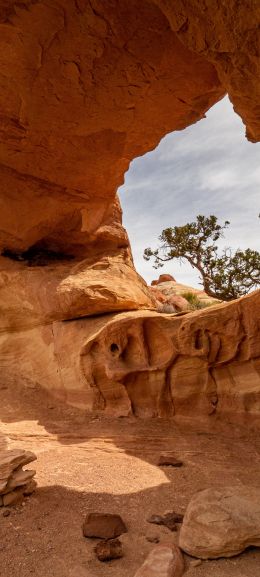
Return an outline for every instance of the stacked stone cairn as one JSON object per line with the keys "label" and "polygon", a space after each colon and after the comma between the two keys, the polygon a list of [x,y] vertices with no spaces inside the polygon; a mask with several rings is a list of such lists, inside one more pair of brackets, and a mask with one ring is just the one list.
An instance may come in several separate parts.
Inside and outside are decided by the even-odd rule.
{"label": "stacked stone cairn", "polygon": [[33,493],[37,485],[35,480],[33,479],[36,473],[36,470],[23,470],[23,467],[37,459],[36,455],[32,452],[18,449],[0,451],[0,507],[5,507],[16,504],[23,499],[23,497],[27,496]]}

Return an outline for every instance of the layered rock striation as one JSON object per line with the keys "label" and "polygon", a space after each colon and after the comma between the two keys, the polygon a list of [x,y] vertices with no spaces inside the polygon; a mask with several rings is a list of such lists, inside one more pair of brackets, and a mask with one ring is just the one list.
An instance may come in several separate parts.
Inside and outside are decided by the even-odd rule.
{"label": "layered rock striation", "polygon": [[0,506],[6,506],[14,504],[20,500],[25,496],[30,494],[36,489],[36,483],[34,479],[36,472],[35,470],[23,470],[24,466],[36,460],[36,456],[33,452],[17,449],[6,451],[0,451]]}

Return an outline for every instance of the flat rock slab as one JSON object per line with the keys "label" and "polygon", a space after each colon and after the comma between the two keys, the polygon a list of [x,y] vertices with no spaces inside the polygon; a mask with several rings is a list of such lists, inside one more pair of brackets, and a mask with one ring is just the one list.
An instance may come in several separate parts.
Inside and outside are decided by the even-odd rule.
{"label": "flat rock slab", "polygon": [[152,550],[143,564],[136,573],[134,577],[182,577],[184,570],[184,561],[180,549],[174,545],[170,547],[162,545],[159,545]]}
{"label": "flat rock slab", "polygon": [[[33,452],[17,449],[14,450],[0,451],[0,494],[5,493],[9,484],[10,490],[22,484],[26,484],[27,481],[30,480],[35,473],[35,471],[31,472],[23,472],[22,467],[27,464],[34,461],[37,457]],[[15,471],[18,469],[18,472]]]}
{"label": "flat rock slab", "polygon": [[127,529],[123,521],[119,515],[113,514],[89,513],[86,517],[83,526],[83,533],[85,537],[91,538],[112,539],[117,537],[124,533],[126,533]]}
{"label": "flat rock slab", "polygon": [[160,455],[158,463],[158,466],[167,466],[178,467],[176,468],[183,466],[183,462],[175,457],[175,456],[169,453],[164,453]]}
{"label": "flat rock slab", "polygon": [[112,539],[108,540],[103,540],[98,543],[94,549],[95,553],[97,557],[100,561],[105,562],[115,559],[120,559],[123,555],[123,553],[122,544],[119,539]]}
{"label": "flat rock slab", "polygon": [[220,489],[208,489],[200,492],[193,497],[186,511],[180,533],[179,544],[182,550],[191,555],[203,559],[225,557],[230,557],[238,554],[250,546],[260,546],[260,489],[252,487],[237,486]]}

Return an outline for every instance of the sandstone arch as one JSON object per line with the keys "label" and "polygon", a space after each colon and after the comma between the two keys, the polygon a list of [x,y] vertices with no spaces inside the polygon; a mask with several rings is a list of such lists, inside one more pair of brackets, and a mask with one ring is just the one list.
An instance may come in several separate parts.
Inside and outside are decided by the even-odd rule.
{"label": "sandstone arch", "polygon": [[[255,1],[221,3],[207,0],[179,0],[173,3],[166,0],[125,1],[77,0],[54,0],[48,3],[44,0],[6,1],[0,2],[0,80],[1,134],[0,286],[2,378],[14,380],[17,375],[25,382],[36,379],[44,386],[51,384],[71,402],[77,379],[80,347],[75,341],[76,372],[67,366],[66,380],[60,358],[60,343],[55,331],[62,332],[65,351],[69,323],[60,328],[61,322],[104,313],[153,308],[153,301],[144,282],[134,270],[127,234],[121,223],[121,211],[116,192],[132,159],[152,149],[167,132],[181,129],[201,119],[209,108],[228,92],[234,106],[247,128],[247,135],[253,142],[259,138],[259,119],[257,69],[257,18],[259,3]],[[87,391],[85,400],[80,386],[81,404],[92,407],[91,392]],[[207,334],[199,332],[197,352],[206,345]],[[76,332],[81,335],[81,321],[72,321],[77,324]],[[256,348],[254,331],[250,344],[252,350]],[[215,338],[214,350],[217,355],[218,344]]]}

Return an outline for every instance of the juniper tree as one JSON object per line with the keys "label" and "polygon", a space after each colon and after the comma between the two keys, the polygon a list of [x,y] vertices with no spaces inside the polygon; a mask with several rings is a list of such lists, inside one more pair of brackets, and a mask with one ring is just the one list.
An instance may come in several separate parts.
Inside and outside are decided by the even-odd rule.
{"label": "juniper tree", "polygon": [[192,267],[198,270],[205,292],[211,297],[226,301],[241,297],[260,285],[260,252],[248,248],[243,251],[239,248],[233,253],[230,248],[225,248],[219,255],[217,243],[220,238],[224,236],[224,231],[231,223],[227,221],[220,225],[216,216],[212,215],[208,217],[198,215],[195,221],[182,226],[177,226],[164,229],[159,237],[160,245],[155,251],[150,248],[145,248],[144,255],[145,261],[154,258],[154,268],[162,267],[166,262],[176,258],[182,261],[187,260]]}

